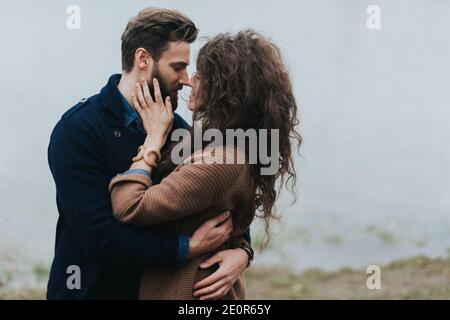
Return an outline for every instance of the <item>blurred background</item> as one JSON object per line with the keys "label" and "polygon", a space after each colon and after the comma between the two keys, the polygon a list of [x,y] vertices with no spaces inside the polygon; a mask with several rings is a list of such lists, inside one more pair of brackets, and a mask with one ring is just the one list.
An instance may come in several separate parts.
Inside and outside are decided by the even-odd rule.
{"label": "blurred background", "polygon": [[[290,207],[291,195],[283,191],[276,206],[283,219],[273,227],[272,239],[267,249],[257,253],[254,264],[247,272],[249,298],[450,298],[450,49],[450,2],[446,0],[410,0],[234,1],[108,1],[49,1],[2,1],[0,13],[0,80],[2,97],[0,135],[0,298],[43,298],[52,256],[57,216],[54,184],[47,165],[47,147],[52,129],[63,113],[80,99],[97,93],[111,74],[121,72],[120,37],[128,20],[146,6],[155,6],[177,9],[190,17],[200,29],[200,38],[191,48],[191,72],[195,72],[195,56],[207,37],[223,32],[252,28],[271,38],[281,49],[291,74],[300,111],[300,131],[304,139],[300,156],[296,157],[298,201]],[[372,264],[382,266],[382,289],[373,291],[366,288],[366,267]],[[70,15],[66,11],[71,4],[80,7],[80,30],[69,30],[65,24]],[[369,5],[376,5],[380,9],[381,29],[372,30],[367,27]],[[261,240],[261,229],[256,222],[251,232],[256,248]],[[178,113],[191,123],[191,115],[181,98]]]}

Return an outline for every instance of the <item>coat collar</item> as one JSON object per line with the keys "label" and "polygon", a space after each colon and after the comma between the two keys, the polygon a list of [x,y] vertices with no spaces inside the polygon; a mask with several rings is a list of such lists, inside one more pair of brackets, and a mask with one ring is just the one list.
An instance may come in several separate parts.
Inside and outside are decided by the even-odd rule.
{"label": "coat collar", "polygon": [[125,113],[125,109],[121,100],[119,91],[117,85],[121,78],[121,74],[113,74],[109,79],[106,85],[101,89],[100,94],[100,100],[103,107],[108,116],[107,119],[108,124],[117,127],[124,127],[125,119],[124,120]]}

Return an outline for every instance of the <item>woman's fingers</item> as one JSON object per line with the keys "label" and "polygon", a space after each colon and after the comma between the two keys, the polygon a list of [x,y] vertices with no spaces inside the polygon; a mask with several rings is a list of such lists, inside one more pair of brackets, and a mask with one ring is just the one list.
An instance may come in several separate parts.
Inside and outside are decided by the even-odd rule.
{"label": "woman's fingers", "polygon": [[164,105],[164,103],[162,99],[159,83],[157,79],[155,78],[153,79],[154,93],[155,97],[155,101],[157,104]]}
{"label": "woman's fingers", "polygon": [[144,78],[141,82],[144,98],[149,106],[153,106],[151,105],[155,103],[154,102],[149,90],[149,87],[147,82]]}
{"label": "woman's fingers", "polygon": [[141,85],[138,83],[136,83],[136,95],[139,102],[142,108],[148,108],[148,106],[145,100],[142,90]]}
{"label": "woman's fingers", "polygon": [[133,104],[135,108],[138,112],[139,113],[141,112],[142,108],[142,107],[139,102],[136,96],[136,95],[135,93],[132,97]]}
{"label": "woman's fingers", "polygon": [[165,104],[166,110],[169,116],[172,116],[173,114],[172,106],[171,101],[170,95],[166,97],[166,102]]}

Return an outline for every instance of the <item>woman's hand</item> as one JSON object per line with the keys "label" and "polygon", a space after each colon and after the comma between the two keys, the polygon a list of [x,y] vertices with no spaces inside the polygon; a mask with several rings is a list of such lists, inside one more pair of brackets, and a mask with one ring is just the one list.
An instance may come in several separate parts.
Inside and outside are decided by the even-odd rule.
{"label": "woman's hand", "polygon": [[150,94],[149,88],[146,80],[144,79],[139,83],[136,84],[136,91],[133,100],[134,106],[140,117],[143,123],[144,128],[147,133],[148,140],[153,148],[161,149],[165,142],[170,131],[174,119],[170,97],[167,97],[165,103],[162,98],[158,80],[154,77],[153,81],[155,100],[155,102]]}

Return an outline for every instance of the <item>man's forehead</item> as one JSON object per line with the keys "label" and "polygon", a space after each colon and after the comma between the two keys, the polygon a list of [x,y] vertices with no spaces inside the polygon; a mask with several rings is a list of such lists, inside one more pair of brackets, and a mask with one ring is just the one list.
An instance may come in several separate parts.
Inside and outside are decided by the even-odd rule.
{"label": "man's forehead", "polygon": [[187,65],[189,65],[190,61],[190,48],[189,43],[185,42],[186,41],[182,41],[180,42],[169,42],[169,45],[167,49],[162,54],[160,59],[168,60],[167,61],[167,63],[171,64],[172,63],[183,63]]}

